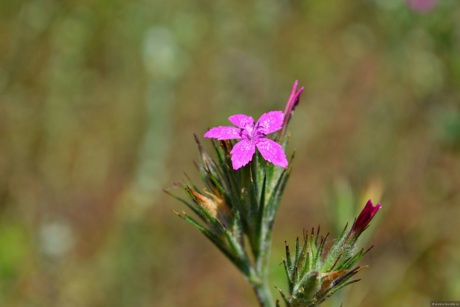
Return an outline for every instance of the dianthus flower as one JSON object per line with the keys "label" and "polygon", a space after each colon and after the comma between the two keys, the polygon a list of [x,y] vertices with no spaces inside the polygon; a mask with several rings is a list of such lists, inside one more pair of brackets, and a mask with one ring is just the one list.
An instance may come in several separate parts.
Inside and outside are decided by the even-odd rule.
{"label": "dianthus flower", "polygon": [[264,159],[278,166],[287,168],[288,162],[282,146],[271,139],[266,138],[266,136],[281,129],[284,121],[284,113],[281,111],[272,111],[262,115],[255,124],[253,117],[242,114],[231,115],[228,120],[237,127],[227,126],[222,126],[214,127],[203,135],[207,138],[215,138],[219,140],[241,139],[234,146],[231,152],[232,168],[236,170],[244,166],[250,162],[257,148]]}

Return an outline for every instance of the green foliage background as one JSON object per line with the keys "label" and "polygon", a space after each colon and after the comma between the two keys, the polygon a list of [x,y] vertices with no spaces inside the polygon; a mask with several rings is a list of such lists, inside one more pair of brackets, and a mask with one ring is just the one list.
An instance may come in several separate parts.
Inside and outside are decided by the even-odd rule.
{"label": "green foliage background", "polygon": [[185,209],[161,191],[186,173],[197,180],[192,162],[199,156],[191,133],[203,134],[210,126],[225,125],[230,114],[243,113],[257,117],[264,112],[283,108],[295,78],[306,88],[291,124],[291,149],[296,151],[293,170],[275,226],[272,274],[273,284],[286,288],[281,263],[285,239],[293,243],[304,227],[318,226],[337,236],[347,220],[351,222],[369,197],[384,204],[366,237],[376,248],[362,260],[371,266],[357,275],[365,280],[353,285],[325,306],[428,306],[430,300],[460,300],[460,225],[460,1],[439,0],[433,11],[416,13],[402,0],[203,1],[5,0],[0,5],[0,306],[253,306],[257,303],[248,285],[226,259],[199,233],[169,211]]}

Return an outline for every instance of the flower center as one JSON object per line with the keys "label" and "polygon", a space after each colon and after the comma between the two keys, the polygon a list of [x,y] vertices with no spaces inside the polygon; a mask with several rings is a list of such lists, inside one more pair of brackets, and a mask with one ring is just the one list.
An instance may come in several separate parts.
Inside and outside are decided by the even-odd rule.
{"label": "flower center", "polygon": [[255,127],[251,125],[246,125],[246,127],[241,129],[240,136],[241,134],[241,138],[246,140],[253,141],[253,142],[261,138],[265,138],[265,134],[258,128],[260,127]]}

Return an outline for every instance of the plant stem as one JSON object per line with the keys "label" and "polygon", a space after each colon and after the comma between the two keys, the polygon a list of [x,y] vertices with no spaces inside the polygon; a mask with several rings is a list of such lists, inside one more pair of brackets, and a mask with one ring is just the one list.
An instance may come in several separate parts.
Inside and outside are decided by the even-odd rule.
{"label": "plant stem", "polygon": [[273,298],[267,282],[266,278],[264,278],[263,281],[256,282],[252,281],[250,281],[259,303],[261,307],[271,307],[275,306]]}
{"label": "plant stem", "polygon": [[271,232],[267,233],[265,228],[262,228],[262,234],[259,238],[259,252],[255,256],[256,258],[254,271],[251,272],[251,276],[249,280],[256,295],[258,299],[260,306],[265,307],[271,307],[275,306],[271,291],[268,285],[268,266],[270,251],[271,236]]}
{"label": "plant stem", "polygon": [[261,226],[257,244],[258,246],[258,251],[255,255],[255,271],[257,272],[258,280],[251,280],[251,283],[258,299],[260,306],[266,307],[270,307],[274,306],[274,301],[270,289],[268,285],[268,269],[270,252],[271,246],[272,234],[271,229],[269,229],[267,224],[264,220]]}

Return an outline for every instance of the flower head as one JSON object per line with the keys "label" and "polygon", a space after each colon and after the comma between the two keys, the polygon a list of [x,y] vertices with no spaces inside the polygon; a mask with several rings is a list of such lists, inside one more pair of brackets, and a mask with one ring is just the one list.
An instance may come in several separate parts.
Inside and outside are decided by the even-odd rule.
{"label": "flower head", "polygon": [[219,140],[241,139],[236,143],[231,151],[233,169],[236,170],[244,166],[250,162],[255,152],[256,146],[264,159],[278,166],[285,168],[288,164],[284,151],[281,145],[265,136],[281,129],[284,121],[284,113],[281,111],[272,111],[262,115],[256,123],[252,117],[242,114],[231,115],[228,120],[237,127],[225,126],[214,127],[203,135],[207,138],[215,138]]}
{"label": "flower head", "polygon": [[430,11],[436,6],[437,2],[436,0],[407,0],[407,2],[411,9],[415,11],[423,13],[424,12],[428,12]]}
{"label": "flower head", "polygon": [[375,205],[377,206],[373,206],[372,201],[373,200],[368,200],[368,201],[356,220],[355,221],[350,231],[350,234],[355,233],[359,236],[367,227],[377,212],[383,206],[380,204]]}

